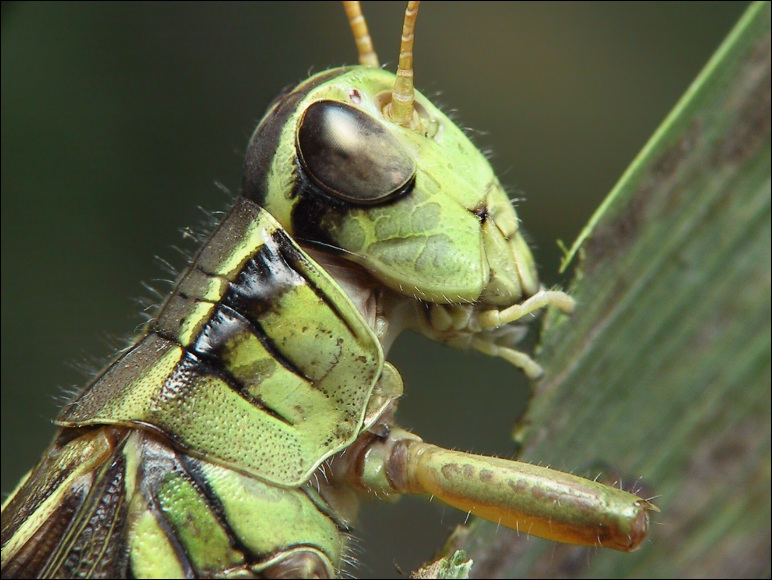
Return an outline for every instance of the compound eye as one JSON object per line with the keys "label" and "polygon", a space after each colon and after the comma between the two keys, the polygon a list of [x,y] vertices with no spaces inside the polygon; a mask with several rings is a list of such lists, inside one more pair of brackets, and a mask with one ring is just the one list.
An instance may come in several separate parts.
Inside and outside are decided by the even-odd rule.
{"label": "compound eye", "polygon": [[380,123],[357,108],[335,101],[319,101],[310,105],[305,111],[297,133],[297,144],[301,162],[311,179],[327,193],[336,198],[353,204],[370,205],[388,201],[409,190],[413,182],[416,171],[415,161],[400,144]]}

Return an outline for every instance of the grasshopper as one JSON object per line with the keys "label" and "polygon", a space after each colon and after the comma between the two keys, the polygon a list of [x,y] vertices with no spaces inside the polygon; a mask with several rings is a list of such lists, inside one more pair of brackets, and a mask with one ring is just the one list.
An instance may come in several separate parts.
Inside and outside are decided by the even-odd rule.
{"label": "grasshopper", "polygon": [[564,292],[542,288],[512,204],[487,161],[461,130],[413,86],[413,44],[418,2],[407,3],[397,75],[381,69],[357,2],[345,8],[358,46],[360,65],[321,72],[282,92],[269,107],[248,144],[240,196],[191,261],[142,333],[63,409],[56,420],[60,430],[44,456],[2,506],[2,573],[4,577],[335,577],[343,571],[361,496],[429,495],[452,506],[515,529],[557,541],[632,551],[646,538],[652,504],[629,492],[543,467],[445,449],[426,442],[394,421],[403,386],[398,370],[385,359],[399,332],[409,328],[441,343],[502,358],[535,379],[543,370],[517,346],[526,331],[521,319],[550,305],[571,313],[575,302]]}

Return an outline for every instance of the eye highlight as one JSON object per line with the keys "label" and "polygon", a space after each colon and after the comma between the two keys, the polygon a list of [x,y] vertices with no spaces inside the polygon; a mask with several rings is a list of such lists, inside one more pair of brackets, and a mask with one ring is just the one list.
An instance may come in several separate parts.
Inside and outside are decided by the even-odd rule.
{"label": "eye highlight", "polygon": [[414,178],[416,171],[416,162],[394,136],[390,134],[382,124],[359,109],[343,103],[325,100],[313,103],[306,109],[300,122],[297,134],[297,147],[301,163],[310,178],[329,195],[348,203],[370,205],[386,202],[403,193]]}

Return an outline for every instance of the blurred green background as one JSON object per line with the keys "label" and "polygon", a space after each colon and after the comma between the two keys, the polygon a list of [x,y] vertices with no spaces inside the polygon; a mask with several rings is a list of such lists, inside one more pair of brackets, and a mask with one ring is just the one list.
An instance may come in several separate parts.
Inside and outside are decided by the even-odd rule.
{"label": "blurred green background", "polygon": [[[153,260],[158,255],[179,267],[185,262],[171,247],[183,244],[179,230],[202,222],[201,210],[224,210],[229,202],[215,181],[237,194],[243,150],[267,103],[286,85],[302,79],[310,72],[355,61],[355,51],[341,7],[336,3],[275,3],[233,4],[219,3],[2,3],[2,491],[7,493],[35,462],[56,431],[52,425],[64,390],[86,383],[82,365],[100,366],[141,323],[135,298],[148,295],[141,283],[169,277]],[[435,3],[423,4],[417,27],[416,80],[418,87],[456,115],[481,148],[493,150],[492,164],[519,203],[518,211],[530,235],[545,284],[559,284],[557,238],[570,244],[592,213],[743,12],[746,3]],[[415,336],[404,336],[389,356],[404,376],[407,393],[400,407],[399,421],[435,443],[476,452],[512,456],[510,428],[523,409],[528,387],[520,373],[503,363],[475,355],[459,355]],[[361,520],[358,577],[382,577],[417,568],[464,515],[409,497],[396,505],[367,504]],[[401,3],[366,3],[364,7],[380,58],[394,70],[401,27]]]}

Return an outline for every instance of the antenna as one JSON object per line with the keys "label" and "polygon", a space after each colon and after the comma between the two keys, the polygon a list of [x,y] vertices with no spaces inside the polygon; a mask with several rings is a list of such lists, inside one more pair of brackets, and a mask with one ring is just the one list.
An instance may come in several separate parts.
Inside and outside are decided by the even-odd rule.
{"label": "antenna", "polygon": [[366,22],[361,11],[360,2],[356,1],[344,1],[343,4],[352,30],[359,54],[359,63],[364,66],[378,68],[380,67],[379,60],[373,46]]}
{"label": "antenna", "polygon": [[414,87],[413,50],[415,25],[420,1],[410,1],[407,6],[403,23],[397,78],[392,93],[392,99],[385,112],[392,121],[405,127],[410,127],[414,125],[413,119],[414,109]]}

